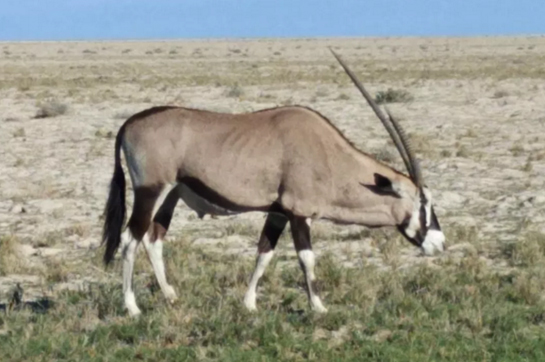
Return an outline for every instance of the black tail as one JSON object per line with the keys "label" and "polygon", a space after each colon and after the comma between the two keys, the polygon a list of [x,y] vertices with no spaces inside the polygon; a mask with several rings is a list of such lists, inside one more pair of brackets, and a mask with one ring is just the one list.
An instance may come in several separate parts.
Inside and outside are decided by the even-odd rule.
{"label": "black tail", "polygon": [[121,163],[121,142],[123,133],[123,127],[117,135],[115,145],[115,166],[113,176],[110,185],[109,195],[105,209],[105,218],[103,230],[103,235],[102,244],[106,243],[106,248],[103,259],[104,263],[107,265],[112,261],[117,250],[121,242],[121,235],[126,213],[125,198],[125,178]]}

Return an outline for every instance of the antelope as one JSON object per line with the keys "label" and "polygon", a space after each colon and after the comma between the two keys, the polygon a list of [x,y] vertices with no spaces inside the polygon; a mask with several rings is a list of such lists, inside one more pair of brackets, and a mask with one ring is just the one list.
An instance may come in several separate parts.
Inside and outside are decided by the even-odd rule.
{"label": "antelope", "polygon": [[[406,175],[382,163],[353,146],[328,119],[313,109],[300,106],[286,106],[239,114],[214,113],[210,111],[166,106],[150,108],[132,116],[121,126],[115,140],[115,164],[106,206],[102,242],[105,246],[104,261],[108,266],[120,245],[122,250],[124,302],[130,316],[141,314],[135,298],[132,282],[135,253],[140,243],[144,245],[159,285],[165,297],[172,302],[178,298],[175,290],[167,281],[163,259],[163,244],[177,201],[181,199],[199,214],[227,215],[253,211],[266,212],[266,220],[257,243],[257,261],[243,302],[249,311],[256,311],[256,292],[258,283],[271,259],[280,236],[289,221],[294,245],[304,276],[310,309],[317,312],[327,312],[315,288],[315,255],[311,248],[310,222],[321,219],[343,224],[357,224],[369,227],[395,226],[406,239],[429,255],[443,251],[445,238],[433,209],[431,194],[424,182],[420,168],[403,129],[388,110],[386,117],[355,75],[332,49],[334,56],[388,131],[408,171]],[[122,230],[126,213],[125,198],[125,178],[121,163],[121,148],[124,153],[134,192],[133,210],[126,229]]]}

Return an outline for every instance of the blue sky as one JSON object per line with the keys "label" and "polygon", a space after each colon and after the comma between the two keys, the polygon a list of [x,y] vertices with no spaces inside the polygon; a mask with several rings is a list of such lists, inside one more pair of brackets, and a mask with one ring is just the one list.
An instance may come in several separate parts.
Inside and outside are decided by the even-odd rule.
{"label": "blue sky", "polygon": [[447,36],[545,34],[545,0],[0,0],[0,40],[69,40],[92,39],[141,39],[263,37],[363,36]]}

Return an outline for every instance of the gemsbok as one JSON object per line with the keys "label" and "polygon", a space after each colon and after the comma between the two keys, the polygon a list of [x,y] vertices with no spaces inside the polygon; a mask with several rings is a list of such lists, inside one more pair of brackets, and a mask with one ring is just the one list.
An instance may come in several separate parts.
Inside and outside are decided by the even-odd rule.
{"label": "gemsbok", "polygon": [[[159,285],[167,300],[174,301],[178,296],[166,279],[163,257],[163,242],[179,198],[200,215],[207,213],[221,215],[258,211],[268,214],[257,245],[258,257],[243,301],[247,309],[256,310],[256,287],[272,257],[279,238],[288,222],[305,280],[310,307],[316,312],[327,312],[315,290],[315,256],[312,250],[310,234],[311,221],[322,219],[344,224],[356,224],[372,227],[395,226],[406,239],[429,255],[444,249],[444,236],[433,209],[431,193],[424,183],[418,163],[402,128],[392,115],[385,116],[354,74],[337,54],[331,50],[336,59],[370,105],[389,133],[407,168],[408,176],[384,164],[355,148],[331,122],[318,112],[301,106],[285,106],[242,114],[229,114],[171,106],[155,107],[131,116],[120,128],[115,141],[115,165],[105,212],[103,239],[105,246],[104,263],[110,263],[120,245],[122,250],[124,303],[130,315],[141,314],[133,292],[132,281],[135,253],[140,242],[144,244]],[[126,229],[122,230],[125,217],[125,178],[121,163],[121,148],[123,149],[134,192],[133,210]]]}

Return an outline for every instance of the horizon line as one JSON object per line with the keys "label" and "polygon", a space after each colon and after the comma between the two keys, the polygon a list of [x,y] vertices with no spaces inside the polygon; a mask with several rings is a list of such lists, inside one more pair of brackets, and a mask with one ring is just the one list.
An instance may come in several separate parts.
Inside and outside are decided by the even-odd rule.
{"label": "horizon line", "polygon": [[239,37],[235,36],[219,37],[184,37],[162,38],[96,38],[92,39],[88,38],[74,39],[51,39],[0,40],[0,44],[5,43],[28,43],[81,42],[132,42],[155,41],[159,42],[174,41],[244,41],[267,40],[274,40],[278,39],[287,40],[300,40],[357,39],[400,39],[407,38],[414,39],[418,38],[427,39],[457,38],[461,39],[480,38],[496,38],[545,37],[545,33],[519,33],[517,34],[485,34],[463,35],[373,35],[325,36],[251,36]]}

